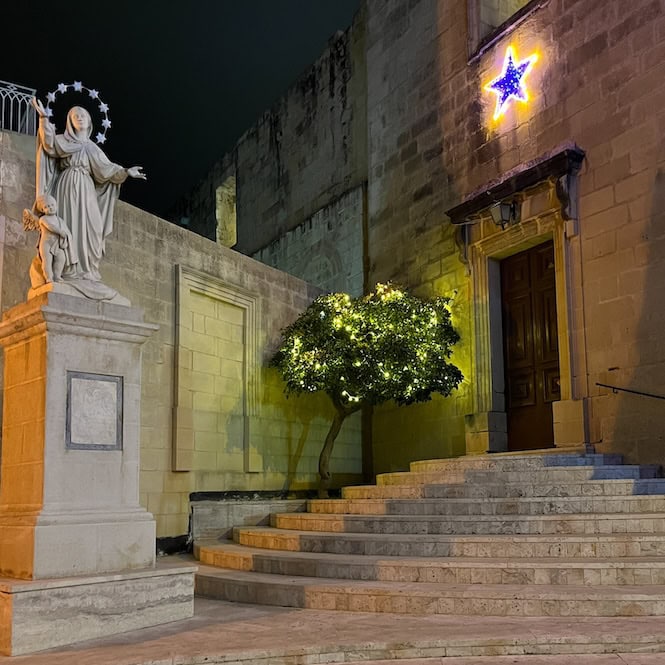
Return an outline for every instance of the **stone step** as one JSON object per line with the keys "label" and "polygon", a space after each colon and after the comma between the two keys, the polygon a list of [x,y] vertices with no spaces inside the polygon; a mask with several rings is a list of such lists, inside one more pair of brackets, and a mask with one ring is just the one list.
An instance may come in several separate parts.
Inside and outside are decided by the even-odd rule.
{"label": "stone step", "polygon": [[320,553],[272,551],[238,545],[230,542],[198,546],[196,556],[202,563],[227,569],[279,575],[360,580],[455,584],[524,584],[547,585],[665,585],[665,557],[641,558],[597,558],[593,559],[573,558],[536,558],[492,559],[478,557],[458,558],[384,558],[372,556]]}
{"label": "stone step", "polygon": [[313,514],[391,515],[425,515],[440,516],[491,515],[495,516],[530,515],[535,516],[555,514],[598,513],[654,513],[665,512],[665,495],[647,495],[631,496],[537,497],[499,498],[485,498],[479,502],[477,498],[419,499],[318,499],[308,501],[308,511]]}
{"label": "stone step", "polygon": [[[292,610],[256,605],[238,605],[199,597],[197,601],[197,616],[194,621],[167,625],[159,636],[152,628],[101,648],[97,642],[88,649],[46,654],[38,661],[44,665],[140,665],[199,665],[216,663],[230,665],[310,665],[362,663],[373,660],[387,660],[391,663],[418,657],[439,658],[438,665],[458,665],[457,657],[471,657],[463,665],[517,665],[522,654],[547,655],[577,654],[574,660],[554,661],[554,665],[647,665],[640,658],[642,654],[665,651],[662,617],[575,618],[565,617],[479,617],[440,615],[427,616],[329,611]],[[609,663],[593,660],[593,654],[628,654]],[[663,665],[664,656],[656,654],[661,660],[648,660],[649,665]],[[210,567],[200,564],[200,572],[207,573]]]}
{"label": "stone step", "polygon": [[638,479],[659,478],[660,467],[655,465],[609,465],[605,466],[581,466],[538,468],[527,472],[492,470],[488,471],[476,470],[460,471],[460,470],[421,472],[395,472],[376,475],[377,486],[398,485],[419,485],[473,483],[478,484],[504,482],[509,483],[527,481],[532,484],[545,484],[554,485],[563,482],[614,479]]}
{"label": "stone step", "polygon": [[586,466],[623,465],[623,456],[616,454],[551,454],[504,455],[498,454],[424,460],[415,461],[410,464],[410,471],[421,472],[451,470],[492,470],[513,471],[530,470],[561,466]]}
{"label": "stone step", "polygon": [[487,535],[510,534],[609,534],[640,533],[665,534],[665,513],[640,514],[600,513],[504,516],[500,519],[495,515],[399,515],[375,515],[298,513],[271,514],[271,525],[278,528],[340,533],[344,532],[386,534],[440,534],[459,535],[468,534]]}
{"label": "stone step", "polygon": [[294,577],[208,568],[198,573],[196,581],[196,593],[201,596],[236,602],[325,610],[340,610],[360,612],[396,613],[413,615],[520,616],[536,617],[541,616],[594,616],[601,617],[624,616],[665,616],[665,585],[636,586],[573,586],[472,584],[468,585],[366,581],[324,580],[308,577]]}
{"label": "stone step", "polygon": [[558,533],[547,535],[461,535],[407,534],[337,533],[265,527],[235,527],[233,540],[238,544],[265,550],[277,550],[293,552],[309,552],[388,557],[463,557],[486,558],[586,558],[665,557],[665,537],[662,533],[577,535]]}
{"label": "stone step", "polygon": [[652,479],[624,480],[595,480],[564,482],[554,485],[523,482],[472,484],[464,483],[456,484],[422,485],[349,486],[342,489],[342,499],[408,499],[431,498],[509,498],[532,497],[578,497],[601,496],[639,496],[659,494],[665,494],[665,478]]}

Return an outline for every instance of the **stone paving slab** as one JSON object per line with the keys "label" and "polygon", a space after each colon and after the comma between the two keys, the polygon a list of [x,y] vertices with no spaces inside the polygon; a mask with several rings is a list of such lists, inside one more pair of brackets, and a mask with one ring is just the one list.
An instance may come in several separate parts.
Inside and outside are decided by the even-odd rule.
{"label": "stone paving slab", "polygon": [[[1,665],[197,665],[217,663],[251,665],[298,665],[363,662],[382,659],[396,665],[402,660],[411,665],[419,665],[423,658],[444,665],[585,665],[655,665],[665,663],[665,640],[665,619],[659,617],[571,619],[559,618],[481,618],[429,616],[420,617],[320,611],[246,605],[196,599],[195,618],[29,656],[0,659]],[[547,659],[524,658],[525,654],[557,656]]]}
{"label": "stone paving slab", "polygon": [[592,655],[541,656],[490,656],[480,657],[407,659],[374,661],[362,661],[364,665],[661,665],[663,661],[663,654],[614,654]]}

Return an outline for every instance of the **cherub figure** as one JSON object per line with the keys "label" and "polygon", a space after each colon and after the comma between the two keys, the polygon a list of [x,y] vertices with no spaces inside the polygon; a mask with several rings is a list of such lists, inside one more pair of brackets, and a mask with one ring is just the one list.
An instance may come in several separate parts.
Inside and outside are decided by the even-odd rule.
{"label": "cherub figure", "polygon": [[57,203],[53,196],[47,195],[40,195],[35,202],[35,210],[41,214],[39,218],[35,217],[30,211],[24,211],[24,225],[27,230],[40,230],[40,237],[38,246],[39,258],[46,283],[62,281],[63,270],[74,266],[78,261],[72,246],[72,235],[63,220],[57,216]]}

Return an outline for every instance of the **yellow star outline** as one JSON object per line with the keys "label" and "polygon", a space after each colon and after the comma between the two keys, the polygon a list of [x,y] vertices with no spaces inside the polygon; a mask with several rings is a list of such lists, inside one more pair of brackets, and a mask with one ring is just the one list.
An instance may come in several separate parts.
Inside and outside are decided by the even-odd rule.
{"label": "yellow star outline", "polygon": [[492,92],[497,95],[497,101],[493,118],[496,121],[504,114],[511,98],[523,102],[529,101],[529,96],[524,83],[525,78],[538,58],[538,54],[534,53],[523,60],[516,62],[514,46],[508,46],[505,54],[502,74],[493,80],[485,86],[485,90]]}

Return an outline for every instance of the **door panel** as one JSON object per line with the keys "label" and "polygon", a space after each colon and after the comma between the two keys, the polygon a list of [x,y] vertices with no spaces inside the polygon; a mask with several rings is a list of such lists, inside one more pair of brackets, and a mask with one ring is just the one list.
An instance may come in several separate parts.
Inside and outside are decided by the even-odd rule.
{"label": "door panel", "polygon": [[552,402],[560,399],[554,252],[552,241],[505,259],[501,264],[501,276],[505,375],[509,450],[533,449],[553,446]]}
{"label": "door panel", "polygon": [[512,371],[508,381],[508,398],[512,407],[516,407],[531,406],[536,404],[536,387],[535,374],[532,370]]}
{"label": "door panel", "polygon": [[516,369],[520,367],[531,367],[533,363],[532,315],[532,310],[530,298],[522,296],[517,297],[512,300],[510,305],[511,325],[511,334],[507,341],[506,350],[508,361],[512,368]]}

